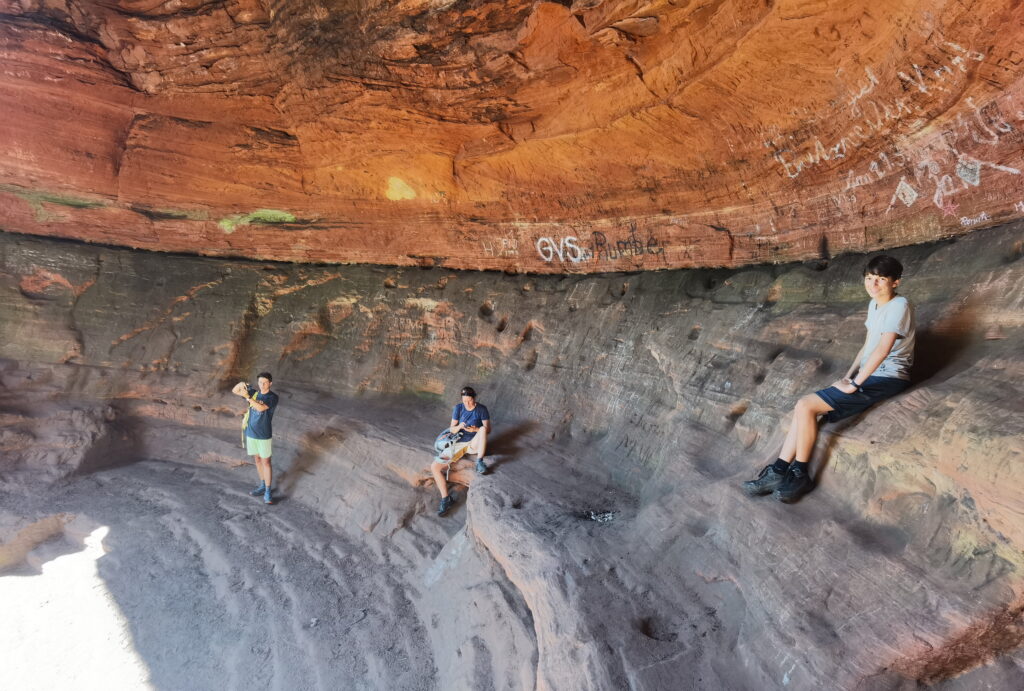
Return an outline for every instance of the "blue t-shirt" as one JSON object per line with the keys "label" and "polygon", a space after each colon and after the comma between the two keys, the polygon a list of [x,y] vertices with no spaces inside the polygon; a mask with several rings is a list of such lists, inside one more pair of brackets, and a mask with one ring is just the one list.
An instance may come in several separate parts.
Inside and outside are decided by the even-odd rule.
{"label": "blue t-shirt", "polygon": [[[484,405],[478,403],[471,411],[465,408],[464,404],[460,403],[453,408],[452,418],[458,422],[463,422],[468,426],[481,427],[484,421],[489,420],[489,413],[487,409]],[[476,432],[463,430],[463,436],[458,440],[461,442],[469,441],[475,437]]]}
{"label": "blue t-shirt", "polygon": [[248,423],[245,430],[245,435],[250,438],[263,440],[272,438],[272,418],[279,400],[277,394],[271,391],[266,394],[259,393],[257,389],[251,386],[247,386],[247,394],[250,400],[256,394],[255,400],[268,406],[268,411],[259,411],[251,407],[249,411]]}

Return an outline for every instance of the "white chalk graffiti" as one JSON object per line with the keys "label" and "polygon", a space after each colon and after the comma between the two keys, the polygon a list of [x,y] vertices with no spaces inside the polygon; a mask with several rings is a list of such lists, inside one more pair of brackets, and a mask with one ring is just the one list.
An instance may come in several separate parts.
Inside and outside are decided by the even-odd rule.
{"label": "white chalk graffiti", "polygon": [[976,225],[991,219],[986,212],[983,212],[974,217],[961,217],[960,222],[961,226],[968,227]]}
{"label": "white chalk graffiti", "polygon": [[[910,207],[917,199],[919,195],[917,191],[906,181],[905,177],[901,177],[896,189],[894,196],[904,203],[905,206]],[[890,201],[890,206],[893,204]]]}
{"label": "white chalk graffiti", "polygon": [[556,243],[552,238],[546,237],[537,238],[536,247],[541,258],[546,262],[552,262],[556,257],[560,261],[568,260],[574,263],[578,263],[588,259],[593,255],[585,248],[580,246],[579,241],[575,236],[567,236],[562,238]]}
{"label": "white chalk graffiti", "polygon": [[[880,97],[869,98],[880,84],[880,80],[870,66],[864,68],[865,78],[843,97],[856,121],[830,143],[823,143],[820,138],[797,140],[791,135],[770,137],[763,142],[788,178],[797,178],[804,171],[834,160],[844,159],[876,135],[889,130],[889,124],[897,122],[910,115],[920,115],[924,112],[921,104],[914,102],[915,94],[930,94],[934,91],[948,92],[952,87],[946,83],[967,72],[968,61],[980,62],[986,58],[983,54],[946,41],[945,46],[947,53],[953,52],[944,61],[923,67],[914,62],[896,71],[895,75],[904,85],[906,92],[892,98]],[[869,164],[869,173],[882,177],[892,165],[884,153]],[[855,187],[869,182],[870,178],[854,176],[852,170],[847,184]],[[896,167],[902,167],[903,162],[897,162]]]}
{"label": "white chalk graffiti", "polygon": [[980,184],[981,162],[962,155],[957,162],[955,170],[956,175],[964,182],[976,187]]}
{"label": "white chalk graffiti", "polygon": [[[1013,175],[1020,175],[1021,171],[1016,168],[978,159],[961,152],[955,144],[958,132],[945,129],[936,139],[907,150],[902,156],[910,164],[916,189],[903,175],[897,185],[885,213],[891,210],[897,199],[909,207],[917,200],[919,188],[933,188],[931,202],[937,208],[946,210],[950,208],[950,197],[971,187],[980,187],[982,183],[982,170],[986,168]],[[971,100],[967,99],[970,106],[980,113]]]}
{"label": "white chalk graffiti", "polygon": [[[541,237],[536,240],[536,248],[542,260],[549,263],[555,260],[577,263],[592,260],[598,262],[604,261],[613,262],[622,259],[628,259],[634,266],[641,266],[646,259],[666,262],[666,249],[652,231],[646,231],[646,239],[642,235],[635,222],[629,222],[626,235],[616,234],[610,238],[602,231],[592,231],[589,240],[582,240],[575,236],[566,236],[557,241],[549,237]],[[732,239],[727,228],[715,228],[724,232]]]}

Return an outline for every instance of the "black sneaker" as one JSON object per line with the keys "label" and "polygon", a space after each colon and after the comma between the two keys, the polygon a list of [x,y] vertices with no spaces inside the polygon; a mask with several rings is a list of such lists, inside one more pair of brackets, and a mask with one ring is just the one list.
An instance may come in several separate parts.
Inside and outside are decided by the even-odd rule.
{"label": "black sneaker", "polygon": [[747,481],[741,485],[745,493],[751,496],[758,496],[772,493],[774,491],[783,484],[786,475],[778,473],[771,463],[763,468],[759,475],[756,479]]}
{"label": "black sneaker", "polygon": [[488,467],[482,458],[478,458],[476,462],[475,468],[477,473],[483,475],[488,472]]}
{"label": "black sneaker", "polygon": [[796,502],[798,500],[812,488],[812,481],[808,473],[794,465],[790,470],[782,484],[774,491],[773,496],[780,501],[786,503]]}
{"label": "black sneaker", "polygon": [[448,496],[442,498],[439,507],[437,514],[441,516],[445,515],[450,508],[455,503],[457,496],[455,492],[450,492]]}

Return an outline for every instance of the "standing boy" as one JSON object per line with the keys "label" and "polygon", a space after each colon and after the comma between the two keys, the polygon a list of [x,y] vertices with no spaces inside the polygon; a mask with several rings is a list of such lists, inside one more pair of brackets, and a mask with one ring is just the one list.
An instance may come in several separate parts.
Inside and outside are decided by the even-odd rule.
{"label": "standing boy", "polygon": [[823,415],[829,423],[858,414],[878,402],[898,394],[909,386],[915,339],[915,325],[913,307],[905,297],[895,295],[904,268],[894,257],[879,255],[870,260],[864,270],[864,288],[871,297],[865,324],[867,331],[866,340],[843,379],[798,401],[779,458],[772,464],[764,467],[757,478],[743,483],[744,492],[752,496],[774,493],[775,498],[787,503],[795,501],[811,489],[812,484],[808,470],[809,459],[816,441],[818,416]]}
{"label": "standing boy", "polygon": [[[484,459],[486,451],[487,437],[490,431],[490,421],[488,408],[476,401],[477,394],[473,388],[466,386],[461,391],[461,402],[454,407],[450,423],[449,430],[453,434],[461,430],[463,435],[452,450],[454,458],[459,456],[456,452],[466,446],[466,453],[477,454],[476,471],[484,475],[488,470]],[[433,461],[431,469],[442,498],[437,515],[444,515],[450,508],[456,499],[455,492],[449,493],[445,472],[450,464]]]}
{"label": "standing boy", "polygon": [[231,392],[247,399],[249,407],[244,420],[244,430],[247,454],[254,456],[261,484],[249,493],[254,496],[263,495],[265,504],[273,504],[271,487],[273,478],[271,461],[272,449],[272,418],[278,402],[278,395],[270,391],[272,384],[272,375],[268,372],[263,372],[258,375],[257,382],[258,388],[251,387],[245,382],[238,382]]}

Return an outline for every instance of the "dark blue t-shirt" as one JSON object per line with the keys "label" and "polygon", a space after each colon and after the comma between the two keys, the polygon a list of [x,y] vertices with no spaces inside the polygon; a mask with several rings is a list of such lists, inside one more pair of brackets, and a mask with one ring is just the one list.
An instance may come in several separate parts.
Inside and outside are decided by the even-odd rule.
{"label": "dark blue t-shirt", "polygon": [[248,422],[245,432],[246,437],[260,440],[272,438],[272,418],[279,400],[277,394],[271,391],[266,394],[259,393],[257,389],[251,386],[247,386],[247,393],[250,400],[255,392],[255,400],[268,406],[268,411],[259,411],[250,407]]}
{"label": "dark blue t-shirt", "polygon": [[[458,403],[453,409],[452,418],[458,422],[463,422],[468,426],[481,427],[483,422],[490,419],[487,408],[483,405],[478,403],[472,411],[466,409],[462,403]],[[463,430],[463,436],[458,440],[461,442],[469,441],[475,437],[476,432],[472,432]]]}

